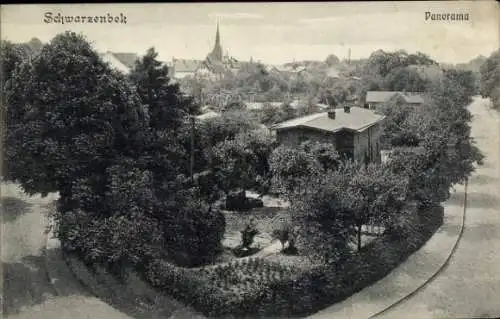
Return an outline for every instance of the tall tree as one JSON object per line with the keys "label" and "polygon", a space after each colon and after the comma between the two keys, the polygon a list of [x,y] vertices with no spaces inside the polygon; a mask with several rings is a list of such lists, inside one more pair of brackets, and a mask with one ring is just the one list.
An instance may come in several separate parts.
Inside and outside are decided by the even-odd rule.
{"label": "tall tree", "polygon": [[480,68],[481,84],[481,95],[484,97],[491,97],[493,101],[493,105],[495,108],[500,110],[500,87],[498,83],[500,83],[500,50],[497,50],[490,55],[482,65]]}
{"label": "tall tree", "polygon": [[21,68],[15,71],[10,88],[6,92],[9,117],[22,119],[20,123],[9,122],[7,158],[12,165],[10,174],[30,193],[45,193],[58,191],[67,199],[71,198],[75,180],[81,177],[92,175],[95,179],[92,187],[100,189],[104,183],[105,170],[117,156],[128,156],[142,149],[138,136],[143,123],[138,100],[123,76],[111,70],[100,58],[83,36],[68,32],[56,36],[33,61],[33,66],[25,64]]}
{"label": "tall tree", "polygon": [[130,78],[132,82],[136,86],[138,94],[143,104],[147,109],[149,114],[150,127],[154,130],[161,130],[178,128],[187,114],[199,114],[199,105],[192,103],[192,100],[183,96],[178,85],[169,83],[168,71],[168,67],[161,62],[157,60],[158,54],[154,48],[150,48],[144,56],[137,61],[130,74]]}

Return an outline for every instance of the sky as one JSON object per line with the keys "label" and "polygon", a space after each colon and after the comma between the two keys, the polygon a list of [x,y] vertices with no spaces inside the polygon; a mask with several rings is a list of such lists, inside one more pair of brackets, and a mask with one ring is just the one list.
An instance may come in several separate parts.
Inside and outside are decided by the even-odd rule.
{"label": "sky", "polygon": [[[378,49],[392,51],[401,49],[410,52],[420,51],[428,54],[439,62],[454,63],[466,62],[481,54],[487,56],[500,47],[500,4],[492,0],[473,1],[351,2],[230,3],[92,4],[1,5],[1,38],[16,42],[26,42],[35,36],[44,42],[50,41],[56,34],[69,30],[84,34],[97,51],[130,52],[144,54],[148,48],[155,47],[161,60],[169,62],[172,58],[203,59],[213,47],[217,20],[219,20],[222,46],[225,52],[241,60],[253,59],[264,63],[279,64],[296,60],[323,60],[331,53],[342,59],[347,57],[350,48],[352,59],[365,58]],[[46,12],[68,16],[72,15],[99,16],[107,14],[127,16],[127,24],[51,24],[43,22]],[[425,21],[425,12],[440,13],[468,13],[470,21]]]}

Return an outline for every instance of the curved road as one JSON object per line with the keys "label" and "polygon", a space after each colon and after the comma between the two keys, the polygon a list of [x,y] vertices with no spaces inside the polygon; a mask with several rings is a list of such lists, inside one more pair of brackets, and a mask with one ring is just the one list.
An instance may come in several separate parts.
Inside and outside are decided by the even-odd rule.
{"label": "curved road", "polygon": [[477,142],[478,146],[486,156],[484,165],[479,167],[470,179],[468,186],[466,217],[464,232],[455,252],[446,268],[430,283],[408,300],[376,318],[396,319],[405,318],[500,318],[500,156],[500,117],[488,109],[488,101],[478,98],[468,107],[474,116],[472,127],[472,134]]}
{"label": "curved road", "polygon": [[63,261],[57,258],[57,254],[53,251],[48,252],[51,256],[51,270],[57,272],[59,282],[49,282],[46,261],[43,254],[46,240],[44,233],[47,219],[44,214],[48,209],[47,205],[51,198],[27,197],[17,188],[11,184],[1,184],[2,205],[1,237],[1,252],[3,277],[2,302],[2,318],[15,319],[27,318],[40,319],[53,319],[57,318],[66,319],[121,319],[132,318],[108,305],[100,300],[91,296],[75,279],[68,271]]}

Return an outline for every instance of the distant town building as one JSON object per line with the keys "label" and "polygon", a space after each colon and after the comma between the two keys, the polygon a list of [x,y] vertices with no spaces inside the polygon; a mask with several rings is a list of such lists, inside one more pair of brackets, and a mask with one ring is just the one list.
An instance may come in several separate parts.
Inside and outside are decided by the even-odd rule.
{"label": "distant town building", "polygon": [[105,62],[109,63],[111,67],[125,74],[129,74],[133,67],[135,63],[139,58],[138,54],[132,53],[116,53],[109,51],[105,53],[100,54],[101,59]]}
{"label": "distant town building", "polygon": [[172,59],[172,74],[174,78],[179,79],[190,76],[196,76],[215,79],[219,78],[225,74],[231,73],[235,74],[246,63],[238,60],[227,53],[224,55],[220,37],[219,23],[217,23],[216,33],[214,46],[211,52],[209,52],[204,60],[200,60]]}
{"label": "distant town building", "polygon": [[409,105],[414,106],[418,106],[424,103],[423,93],[415,92],[389,91],[368,91],[366,96],[366,100],[365,104],[367,108],[372,109],[377,109],[377,107],[390,101],[394,99],[400,99]]}
{"label": "distant town building", "polygon": [[270,128],[276,132],[277,141],[281,144],[291,147],[295,147],[306,141],[315,141],[334,145],[338,152],[352,159],[363,162],[380,162],[380,144],[381,126],[384,116],[376,114],[374,111],[359,107],[349,105],[345,105],[342,109],[330,109],[326,112],[318,113],[294,119],[277,124]]}
{"label": "distant town building", "polygon": [[172,58],[172,76],[177,79],[181,79],[190,76],[195,76],[200,69],[201,64],[202,62],[201,60],[197,60],[181,59]]}

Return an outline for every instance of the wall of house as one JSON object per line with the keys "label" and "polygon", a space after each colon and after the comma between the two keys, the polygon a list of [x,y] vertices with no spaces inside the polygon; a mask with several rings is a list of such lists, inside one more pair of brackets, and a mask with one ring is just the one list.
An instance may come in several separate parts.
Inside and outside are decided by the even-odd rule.
{"label": "wall of house", "polygon": [[346,130],[335,133],[336,147],[337,151],[342,154],[346,155],[350,158],[353,158],[354,154],[355,138],[355,136],[353,132],[345,131]]}
{"label": "wall of house", "polygon": [[381,124],[379,123],[359,133],[355,133],[347,131],[341,131],[334,134],[326,132],[322,132],[305,128],[293,128],[276,132],[277,141],[282,145],[290,147],[295,147],[307,140],[315,142],[328,143],[332,144],[338,151],[347,155],[358,161],[364,162],[365,159],[371,162],[380,162],[381,158],[380,149]]}
{"label": "wall of house", "polygon": [[295,147],[307,140],[315,142],[326,143],[332,143],[335,147],[335,136],[327,132],[323,132],[312,130],[305,128],[291,128],[293,129],[281,130],[276,133],[277,141],[282,145],[290,147]]}
{"label": "wall of house", "polygon": [[380,162],[381,155],[380,154],[380,145],[381,125],[382,124],[378,123],[359,133],[355,134],[354,143],[354,158],[359,161],[365,161],[365,159],[371,162]]}

